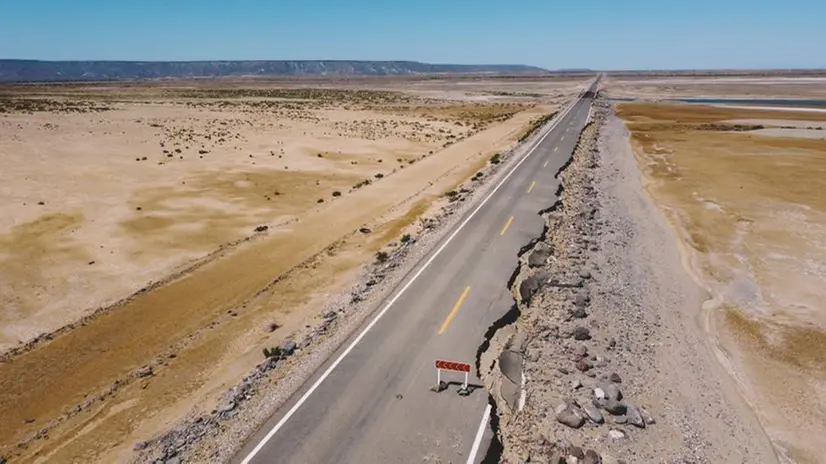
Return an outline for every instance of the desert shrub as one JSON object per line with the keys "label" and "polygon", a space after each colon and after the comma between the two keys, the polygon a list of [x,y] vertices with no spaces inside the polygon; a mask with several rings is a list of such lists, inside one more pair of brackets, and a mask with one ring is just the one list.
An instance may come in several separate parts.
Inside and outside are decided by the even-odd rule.
{"label": "desert shrub", "polygon": [[378,263],[382,263],[386,262],[389,258],[388,252],[380,251],[376,253],[376,260]]}
{"label": "desert shrub", "polygon": [[401,243],[407,243],[413,238],[409,235],[411,234],[405,234],[400,238]]}

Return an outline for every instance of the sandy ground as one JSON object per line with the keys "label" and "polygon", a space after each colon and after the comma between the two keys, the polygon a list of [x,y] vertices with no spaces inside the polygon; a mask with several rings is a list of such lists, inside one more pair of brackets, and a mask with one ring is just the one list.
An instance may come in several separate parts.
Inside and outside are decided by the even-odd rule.
{"label": "sandy ground", "polygon": [[[474,90],[459,100],[460,84],[429,85],[450,99],[424,98],[382,90],[309,88],[292,84],[248,87],[234,81],[212,88],[200,82],[189,85],[60,87],[28,86],[0,91],[7,99],[0,120],[0,153],[4,166],[0,196],[8,206],[0,220],[0,251],[3,255],[2,344],[9,350],[0,363],[2,409],[0,453],[16,459],[62,461],[127,455],[132,443],[148,438],[194,411],[209,410],[219,395],[260,361],[262,347],[275,345],[315,316],[328,296],[352,283],[361,266],[423,214],[446,192],[475,173],[494,153],[511,147],[536,117],[551,111],[580,82],[527,82],[523,87],[536,95],[505,95],[495,80],[486,84],[473,80]],[[151,366],[153,376],[133,375],[141,366]],[[55,331],[29,345],[20,345],[41,333]],[[267,225],[269,230],[253,234],[253,227]],[[20,95],[42,99],[35,106]]]}
{"label": "sandy ground", "polygon": [[[826,383],[826,313],[823,306],[826,275],[826,207],[822,194],[826,170],[826,140],[807,136],[819,130],[782,128],[822,126],[825,117],[811,112],[702,107],[704,106],[640,103],[619,105],[618,112],[633,134],[633,142],[649,193],[674,227],[682,243],[688,269],[710,295],[699,311],[723,362],[759,418],[783,460],[799,462],[822,462],[822,436],[826,428],[826,403],[821,399]],[[732,130],[731,122],[766,125],[757,131]]]}

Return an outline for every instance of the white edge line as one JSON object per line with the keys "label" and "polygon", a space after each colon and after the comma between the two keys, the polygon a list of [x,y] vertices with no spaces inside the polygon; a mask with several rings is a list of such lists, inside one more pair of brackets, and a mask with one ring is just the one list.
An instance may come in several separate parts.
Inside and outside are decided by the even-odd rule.
{"label": "white edge line", "polygon": [[[536,149],[555,128],[559,123],[581,99],[584,92],[580,92],[572,103],[564,110],[562,115],[555,121],[542,137],[496,186],[446,240],[427,261],[384,307],[344,351],[324,372],[316,381],[243,460],[240,464],[249,464],[252,460],[307,400],[312,394],[366,335],[379,320],[441,253],[453,239],[522,164],[526,160],[534,153]],[[486,417],[489,412],[490,406],[486,410]]]}
{"label": "white edge line", "polygon": [[481,421],[479,426],[469,455],[468,454],[467,464],[475,464],[476,456],[478,454],[490,415],[491,411],[491,406],[492,405],[488,404],[485,410]]}

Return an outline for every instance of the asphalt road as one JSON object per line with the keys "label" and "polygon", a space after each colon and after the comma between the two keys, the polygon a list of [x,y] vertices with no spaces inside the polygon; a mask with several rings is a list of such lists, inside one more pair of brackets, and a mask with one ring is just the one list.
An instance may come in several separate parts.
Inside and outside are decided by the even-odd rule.
{"label": "asphalt road", "polygon": [[[473,364],[469,383],[480,385],[475,368],[476,353],[488,328],[511,308],[515,300],[506,285],[516,265],[518,249],[540,235],[543,224],[538,212],[555,203],[558,183],[554,176],[570,157],[579,134],[589,115],[591,98],[585,96],[572,105],[547,134],[490,196],[483,199],[419,265],[370,319],[332,357],[251,439],[235,459],[243,463],[302,463],[481,462],[490,443],[488,393],[481,387],[468,396],[458,396],[456,385],[438,394],[429,390],[436,384],[435,359],[443,359]],[[462,374],[444,374],[442,379],[462,381]]]}

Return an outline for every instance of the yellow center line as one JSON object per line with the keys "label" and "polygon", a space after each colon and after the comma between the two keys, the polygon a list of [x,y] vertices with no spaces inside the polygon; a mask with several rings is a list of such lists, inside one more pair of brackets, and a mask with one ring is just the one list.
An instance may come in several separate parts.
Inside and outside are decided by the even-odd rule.
{"label": "yellow center line", "polygon": [[500,234],[500,235],[504,235],[504,234],[507,230],[511,224],[514,218],[515,217],[511,216],[506,223],[503,228]]}
{"label": "yellow center line", "polygon": [[461,306],[463,302],[467,296],[470,290],[470,286],[467,286],[453,307],[451,311],[437,333],[440,335],[444,333]]}
{"label": "yellow center line", "polygon": [[545,166],[546,168],[549,161],[547,159],[543,165],[543,169]]}
{"label": "yellow center line", "polygon": [[530,193],[534,187],[536,183],[536,181],[533,181],[527,191],[527,193]]}

